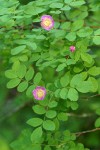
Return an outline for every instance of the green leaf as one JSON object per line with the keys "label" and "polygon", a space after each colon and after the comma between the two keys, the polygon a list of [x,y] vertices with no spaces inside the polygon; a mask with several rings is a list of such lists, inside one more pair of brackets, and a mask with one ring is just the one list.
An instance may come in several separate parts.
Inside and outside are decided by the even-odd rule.
{"label": "green leaf", "polygon": [[81,72],[84,68],[83,67],[81,64],[77,64],[73,69],[74,72],[77,73]]}
{"label": "green leaf", "polygon": [[[61,10],[67,11],[71,9],[71,7],[67,6],[63,6],[65,7],[61,8]],[[67,30],[67,27],[66,28]]]}
{"label": "green leaf", "polygon": [[95,127],[100,127],[100,116],[95,122]]}
{"label": "green leaf", "polygon": [[63,63],[59,65],[56,70],[58,72],[63,70],[66,66],[66,65],[67,64]]}
{"label": "green leaf", "polygon": [[80,51],[76,51],[75,56],[75,61],[78,61],[80,58]]}
{"label": "green leaf", "polygon": [[55,130],[55,123],[54,122],[50,120],[47,120],[43,122],[43,128],[46,130],[52,131]]}
{"label": "green leaf", "polygon": [[93,32],[93,29],[89,28],[90,27],[87,27],[83,28],[78,31],[77,30],[77,35],[80,37],[86,37],[90,36]]}
{"label": "green leaf", "polygon": [[15,78],[17,77],[16,72],[13,70],[9,70],[5,71],[5,76],[10,79]]}
{"label": "green leaf", "polygon": [[58,10],[56,11],[50,11],[51,14],[60,14],[62,12]]}
{"label": "green leaf", "polygon": [[84,20],[76,20],[72,25],[71,31],[76,31],[80,29],[80,27],[81,29],[84,24]]}
{"label": "green leaf", "polygon": [[14,62],[12,66],[12,70],[15,72],[17,72],[20,66],[20,61],[18,60]]}
{"label": "green leaf", "polygon": [[47,99],[38,101],[39,105],[44,106],[44,107],[48,106],[49,99],[45,98]]}
{"label": "green leaf", "polygon": [[95,76],[100,75],[100,67],[93,66],[93,67],[88,70],[88,73],[93,76]]}
{"label": "green leaf", "polygon": [[40,114],[40,115],[45,114],[46,111],[44,107],[39,105],[36,105],[31,108],[33,109],[35,113]]}
{"label": "green leaf", "polygon": [[53,108],[57,106],[58,103],[55,101],[50,101],[48,105],[49,108]]}
{"label": "green leaf", "polygon": [[55,124],[55,130],[57,130],[58,131],[60,126],[60,122],[59,122],[58,118],[57,118],[53,119],[53,120]]}
{"label": "green leaf", "polygon": [[82,60],[90,64],[91,64],[93,60],[91,56],[92,55],[90,55],[86,53],[81,53],[81,56]]}
{"label": "green leaf", "polygon": [[34,14],[36,12],[38,14],[39,14],[45,11],[45,9],[40,7],[36,7],[34,10]]}
{"label": "green leaf", "polygon": [[35,75],[34,80],[34,84],[36,84],[36,85],[40,82],[42,78],[42,74],[39,72]]}
{"label": "green leaf", "polygon": [[38,143],[40,138],[42,137],[43,132],[41,127],[36,128],[32,133],[31,136],[31,141],[34,143]]}
{"label": "green leaf", "polygon": [[68,85],[70,80],[70,75],[68,71],[62,78],[61,76],[60,83],[62,87],[64,87]]}
{"label": "green leaf", "polygon": [[29,81],[33,78],[34,72],[34,70],[31,66],[27,72],[26,73],[25,78],[28,82]]}
{"label": "green leaf", "polygon": [[23,51],[26,47],[26,45],[22,45],[24,46],[19,46],[11,50],[11,54],[14,55],[16,55]]}
{"label": "green leaf", "polygon": [[81,75],[82,75],[82,79],[85,80],[87,78],[88,74],[87,72],[82,72]]}
{"label": "green leaf", "polygon": [[36,50],[37,48],[37,47],[36,43],[30,42],[26,42],[26,43],[32,50]]}
{"label": "green leaf", "polygon": [[75,75],[74,75],[70,83],[70,86],[74,88],[79,84],[82,82],[82,75],[81,74],[77,74]]}
{"label": "green leaf", "polygon": [[100,36],[94,36],[93,39],[93,43],[97,45],[100,45]]}
{"label": "green leaf", "polygon": [[72,101],[77,101],[78,99],[78,93],[74,88],[70,88],[68,92],[68,98]]}
{"label": "green leaf", "polygon": [[78,0],[80,1],[71,2],[70,5],[74,7],[80,6],[86,3],[85,2],[84,0]]}
{"label": "green leaf", "polygon": [[48,110],[46,113],[46,117],[48,118],[52,118],[56,117],[57,113],[55,110]]}
{"label": "green leaf", "polygon": [[99,115],[100,115],[100,108],[99,106],[96,110],[96,114]]}
{"label": "green leaf", "polygon": [[23,62],[24,62],[28,61],[28,57],[25,55],[21,55],[23,56],[19,56],[19,60]]}
{"label": "green leaf", "polygon": [[72,110],[76,110],[78,107],[78,106],[77,102],[73,101],[71,101],[71,106]]}
{"label": "green leaf", "polygon": [[63,99],[67,99],[68,92],[67,88],[62,88],[60,92],[60,97]]}
{"label": "green leaf", "polygon": [[84,150],[84,145],[80,143],[78,143],[76,148],[82,150]]}
{"label": "green leaf", "polygon": [[46,36],[42,35],[40,35],[35,38],[41,40],[42,40],[46,38]]}
{"label": "green leaf", "polygon": [[91,91],[91,87],[92,85],[90,81],[83,81],[79,83],[76,87],[77,90],[82,93],[87,93]]}
{"label": "green leaf", "polygon": [[35,127],[40,126],[43,122],[43,120],[39,118],[32,118],[28,120],[27,123],[28,124],[31,126]]}
{"label": "green leaf", "polygon": [[46,145],[44,148],[44,150],[53,150],[49,147],[51,146]]}
{"label": "green leaf", "polygon": [[96,29],[98,30],[94,31],[94,35],[100,35],[100,29]]}
{"label": "green leaf", "polygon": [[25,76],[27,68],[26,67],[24,64],[21,64],[19,67],[18,71],[17,69],[17,74],[19,78],[23,78]]}
{"label": "green leaf", "polygon": [[42,150],[41,144],[39,144],[35,143],[37,144],[32,144],[32,149],[29,150]]}
{"label": "green leaf", "polygon": [[61,89],[57,89],[54,94],[55,94],[55,97],[59,98],[60,97],[60,93]]}
{"label": "green leaf", "polygon": [[60,113],[59,113],[57,117],[58,117],[59,120],[63,121],[67,121],[68,119],[67,114],[62,112]]}
{"label": "green leaf", "polygon": [[[76,63],[74,59],[68,59],[67,61],[67,65],[75,64]],[[70,55],[71,55],[71,54],[70,53]],[[72,55],[73,55],[73,54],[72,53]]]}
{"label": "green leaf", "polygon": [[21,79],[17,78],[15,78],[11,80],[7,83],[7,88],[14,88],[15,87],[20,83]]}
{"label": "green leaf", "polygon": [[44,8],[38,7],[32,5],[28,5],[26,8],[25,10],[24,8],[25,14],[33,15],[31,16],[35,15],[39,15],[37,14],[44,12],[46,10]]}
{"label": "green leaf", "polygon": [[[27,129],[25,130],[23,130],[20,135],[21,136],[17,137],[17,139],[10,144],[11,148],[14,150],[22,150],[26,149],[27,146],[27,150],[38,150],[38,149],[34,149],[33,147],[33,143],[32,143],[30,138],[29,138],[31,135],[31,131]],[[27,142],[26,143],[26,141],[27,141]],[[3,148],[3,150],[4,150],[4,149]],[[5,150],[6,150],[6,149],[5,148]],[[39,150],[40,150],[41,149],[39,149]]]}
{"label": "green leaf", "polygon": [[32,86],[29,86],[26,92],[26,95],[29,97],[33,97],[32,92],[35,88],[35,85],[30,85]]}
{"label": "green leaf", "polygon": [[73,0],[65,0],[63,1],[67,4],[70,4]]}
{"label": "green leaf", "polygon": [[60,39],[65,37],[66,33],[66,32],[67,31],[63,30],[58,29],[60,30],[55,29],[54,32],[55,30],[55,38]]}
{"label": "green leaf", "polygon": [[52,8],[62,8],[63,6],[63,4],[61,3],[52,3],[52,5],[51,3],[49,7]]}
{"label": "green leaf", "polygon": [[91,92],[96,92],[98,89],[98,82],[95,78],[91,77],[89,77],[88,81],[90,81],[92,86],[91,87]]}
{"label": "green leaf", "polygon": [[76,37],[76,33],[75,32],[71,32],[67,34],[65,38],[69,40],[70,41],[75,41]]}
{"label": "green leaf", "polygon": [[[69,130],[66,130],[63,132],[64,140],[69,141],[71,140],[71,135]],[[75,148],[75,150],[76,150],[76,149]]]}
{"label": "green leaf", "polygon": [[17,89],[19,92],[22,92],[26,90],[28,86],[28,82],[26,81],[21,82],[18,86]]}
{"label": "green leaf", "polygon": [[40,55],[39,54],[35,54],[31,56],[30,61],[31,62],[37,61],[40,57]]}
{"label": "green leaf", "polygon": [[[65,23],[61,23],[61,29],[66,29],[66,30],[70,29],[70,27],[71,23],[69,22],[63,22]],[[66,7],[66,6],[65,5],[65,7]],[[62,9],[63,9],[63,8],[62,7]]]}

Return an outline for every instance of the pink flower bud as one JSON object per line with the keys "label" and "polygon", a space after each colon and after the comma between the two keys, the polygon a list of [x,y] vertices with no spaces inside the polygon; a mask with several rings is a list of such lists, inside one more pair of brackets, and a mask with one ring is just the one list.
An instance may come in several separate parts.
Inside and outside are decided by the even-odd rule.
{"label": "pink flower bud", "polygon": [[32,91],[34,92],[32,92],[35,99],[38,100],[43,100],[45,97],[46,93],[46,89],[44,87],[38,86]]}
{"label": "pink flower bud", "polygon": [[70,51],[73,52],[75,51],[75,46],[70,46]]}

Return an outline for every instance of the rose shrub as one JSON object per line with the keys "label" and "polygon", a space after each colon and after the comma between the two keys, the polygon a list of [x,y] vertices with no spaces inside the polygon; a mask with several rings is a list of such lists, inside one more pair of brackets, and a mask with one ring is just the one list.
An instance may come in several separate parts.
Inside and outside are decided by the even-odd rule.
{"label": "rose shrub", "polygon": [[[10,92],[9,97],[17,98],[11,103],[14,104],[11,108],[18,107],[15,111],[19,111],[25,106],[29,107],[23,113],[23,118],[27,117],[27,125],[24,126],[26,118],[23,122],[20,114],[18,117],[14,116],[16,118],[20,118],[20,121],[23,126],[18,128],[23,131],[18,139],[18,135],[12,138],[10,146],[14,150],[87,150],[91,149],[96,150],[100,148],[99,142],[100,138],[99,134],[100,126],[100,102],[98,98],[100,93],[99,81],[100,83],[99,74],[100,76],[99,58],[99,47],[100,41],[99,14],[100,2],[93,0],[56,0],[52,1],[48,0],[40,0],[32,1],[24,5],[17,0],[0,0],[0,21],[1,57],[1,63],[4,67],[2,70],[2,79],[4,79],[4,84],[7,84],[8,91],[4,89],[0,91]],[[4,69],[6,78],[3,76]],[[14,127],[14,119],[12,123]],[[94,135],[90,133],[94,131]],[[7,110],[11,112],[11,109]],[[8,78],[8,81],[5,79]]]}

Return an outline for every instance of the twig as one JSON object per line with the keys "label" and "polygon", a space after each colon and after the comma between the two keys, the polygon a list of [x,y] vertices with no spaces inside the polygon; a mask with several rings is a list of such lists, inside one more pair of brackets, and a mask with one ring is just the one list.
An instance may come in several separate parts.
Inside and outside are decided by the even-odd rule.
{"label": "twig", "polygon": [[86,113],[78,115],[78,114],[71,113],[67,113],[67,116],[70,116],[80,118],[85,118],[90,117],[94,114],[86,114]]}
{"label": "twig", "polygon": [[99,97],[100,95],[100,94],[95,94],[97,95],[93,95],[86,97],[82,97],[82,99],[88,99],[96,97]]}
{"label": "twig", "polygon": [[79,137],[79,136],[84,134],[93,132],[98,131],[100,130],[100,128],[97,128],[89,130],[85,131],[73,133],[76,134],[77,137]]}

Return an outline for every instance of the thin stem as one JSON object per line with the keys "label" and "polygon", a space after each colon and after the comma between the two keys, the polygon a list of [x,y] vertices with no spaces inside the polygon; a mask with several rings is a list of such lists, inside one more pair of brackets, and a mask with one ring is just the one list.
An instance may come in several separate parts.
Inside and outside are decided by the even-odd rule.
{"label": "thin stem", "polygon": [[88,97],[82,97],[82,99],[88,99],[96,97],[99,97],[100,95],[100,94],[95,94],[97,95],[86,96]]}
{"label": "thin stem", "polygon": [[80,118],[85,118],[90,117],[94,114],[86,114],[86,113],[78,115],[78,114],[71,113],[67,113],[67,116],[75,117]]}
{"label": "thin stem", "polygon": [[76,134],[77,137],[79,137],[79,136],[84,134],[93,132],[98,131],[100,130],[100,128],[97,128],[93,129],[80,132],[73,133]]}

